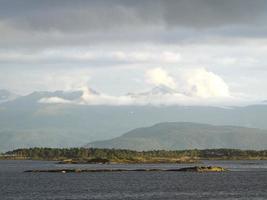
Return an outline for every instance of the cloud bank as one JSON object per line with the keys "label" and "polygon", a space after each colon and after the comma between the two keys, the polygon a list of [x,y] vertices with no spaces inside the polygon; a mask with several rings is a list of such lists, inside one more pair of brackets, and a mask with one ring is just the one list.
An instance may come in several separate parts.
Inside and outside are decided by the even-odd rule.
{"label": "cloud bank", "polygon": [[[10,90],[23,94],[37,90],[64,90],[72,87],[68,80],[77,85],[83,77],[83,72],[91,76],[90,85],[112,96],[121,95],[128,90],[138,92],[138,88],[147,88],[144,78],[151,84],[157,86],[163,84],[176,90],[179,94],[191,97],[208,98],[228,97],[230,86],[231,92],[244,93],[262,99],[266,99],[267,73],[267,60],[266,55],[267,47],[267,0],[261,0],[134,0],[99,0],[95,1],[73,0],[2,0],[0,8],[0,82],[1,88]],[[182,73],[177,75],[172,73],[174,68],[180,66],[185,70],[204,66],[206,70],[192,71],[190,77]],[[154,76],[152,67],[164,70],[168,73],[154,71]],[[218,76],[227,77],[227,84]],[[70,78],[64,75],[64,71],[71,74]],[[150,70],[143,79],[141,74]],[[71,73],[82,75],[76,76]]]}
{"label": "cloud bank", "polygon": [[166,43],[176,43],[203,40],[219,37],[227,38],[266,37],[267,2],[264,0],[223,0],[146,0],[148,1],[112,0],[108,1],[102,0],[95,1],[69,0],[59,1],[48,0],[44,1],[28,0],[17,0],[9,1],[5,0],[1,2],[0,13],[0,30],[1,34],[0,43],[2,47],[39,48],[79,45],[82,46],[103,43],[139,42]]}
{"label": "cloud bank", "polygon": [[171,88],[176,88],[176,84],[174,80],[166,71],[161,68],[156,68],[154,69],[148,70],[146,73],[147,78],[149,83],[153,84],[157,86],[162,85],[164,85]]}
{"label": "cloud bank", "polygon": [[[56,97],[43,98],[38,102],[51,104],[54,103],[58,104],[61,103],[70,103],[84,105],[153,105],[157,106],[162,105],[202,105],[215,104],[219,105],[223,102],[228,102],[225,104],[233,103],[236,99],[231,95],[228,87],[221,77],[211,72],[207,71],[203,68],[193,70],[189,70],[179,77],[171,76],[168,72],[161,68],[154,68],[146,72],[147,81],[154,86],[150,91],[135,93],[128,93],[127,95],[115,96],[96,92],[86,86],[78,89],[82,91],[82,95],[78,98],[71,101]],[[184,86],[179,88],[178,82]]]}
{"label": "cloud bank", "polygon": [[189,95],[190,96],[194,96],[203,98],[216,97],[230,97],[230,93],[228,85],[227,85],[221,77],[213,73],[208,71],[203,68],[199,69],[191,70],[184,75],[185,87],[185,94]]}

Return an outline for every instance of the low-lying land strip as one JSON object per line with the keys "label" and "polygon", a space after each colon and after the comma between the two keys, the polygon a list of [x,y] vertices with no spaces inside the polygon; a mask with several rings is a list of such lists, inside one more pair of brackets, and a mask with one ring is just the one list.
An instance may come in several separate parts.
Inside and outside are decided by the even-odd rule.
{"label": "low-lying land strip", "polygon": [[223,172],[227,171],[227,169],[217,166],[197,166],[193,167],[189,167],[176,169],[157,169],[153,168],[149,169],[57,169],[37,170],[27,170],[24,172],[43,173],[41,172],[52,173],[75,173],[94,172],[133,172],[131,171],[140,172]]}
{"label": "low-lying land strip", "polygon": [[193,163],[198,162],[201,160],[267,160],[267,150],[258,151],[250,150],[226,149],[216,149],[196,150],[198,149],[190,150],[167,151],[165,150],[143,151],[136,151],[120,149],[107,149],[85,148],[27,148],[23,149],[18,149],[11,151],[5,153],[0,155],[0,159],[45,160],[57,161],[63,164],[74,164],[109,163]]}

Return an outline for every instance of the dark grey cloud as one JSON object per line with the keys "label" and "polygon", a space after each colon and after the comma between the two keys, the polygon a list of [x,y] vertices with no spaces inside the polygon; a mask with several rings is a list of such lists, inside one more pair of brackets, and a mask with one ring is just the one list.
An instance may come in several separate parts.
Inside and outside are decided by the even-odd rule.
{"label": "dark grey cloud", "polygon": [[197,42],[207,38],[218,37],[234,38],[239,37],[265,38],[267,33],[266,27],[267,13],[267,0],[152,0],[100,0],[94,1],[86,0],[11,0],[0,0],[0,30],[1,36],[0,41],[0,45],[5,48],[24,47],[49,47],[61,45],[94,45],[99,43],[120,42],[145,42],[158,43]]}
{"label": "dark grey cloud", "polygon": [[[206,67],[211,71],[216,70],[231,82],[237,85],[237,91],[259,91],[258,94],[264,94],[266,82],[267,6],[267,0],[104,0],[0,0],[0,83],[3,87],[17,89],[23,91],[30,91],[34,89],[53,89],[55,85],[55,80],[60,79],[57,88],[64,88],[65,83],[79,81],[84,74],[87,82],[88,75],[98,86],[105,85],[110,85],[110,91],[120,91],[118,85],[136,88],[136,83],[146,86],[139,78],[132,82],[130,80],[143,74],[146,68],[157,67],[163,67],[171,71],[180,68]],[[173,62],[176,54],[182,55],[177,61]],[[256,68],[258,69],[252,77],[251,72]],[[77,72],[77,76],[73,77],[73,72]],[[170,54],[164,55],[167,51],[175,55]],[[241,78],[245,76],[245,81]],[[121,79],[125,80],[122,84]]]}
{"label": "dark grey cloud", "polygon": [[205,28],[222,26],[229,25],[251,24],[253,25],[263,23],[262,19],[266,19],[266,14],[267,2],[263,0],[257,0],[253,1],[245,0],[182,0],[180,1],[162,1],[163,6],[164,18],[166,23],[175,26],[180,26],[180,25],[188,27],[189,26],[195,28]]}
{"label": "dark grey cloud", "polygon": [[123,26],[136,28],[148,25],[155,25],[160,24],[166,26],[181,26],[197,28],[204,27],[210,27],[234,24],[254,24],[263,21],[266,17],[267,1],[263,0],[171,0],[148,0],[144,1],[116,0],[106,0],[90,1],[78,0],[74,1],[68,0],[49,0],[43,1],[39,0],[16,0],[10,1],[6,0],[1,3],[0,12],[1,19],[7,20],[14,25],[23,28],[31,28],[37,30],[50,30],[52,29],[64,31],[105,30],[122,28]]}

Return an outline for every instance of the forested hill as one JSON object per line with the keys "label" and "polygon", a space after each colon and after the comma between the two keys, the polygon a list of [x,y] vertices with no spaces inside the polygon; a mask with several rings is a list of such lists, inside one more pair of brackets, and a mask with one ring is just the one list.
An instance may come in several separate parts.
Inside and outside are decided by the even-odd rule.
{"label": "forested hill", "polygon": [[[266,121],[267,115],[267,105],[253,105],[245,107],[235,107],[227,108],[204,106],[184,106],[180,105],[172,106],[155,106],[151,105],[141,106],[108,106],[100,105],[92,106],[86,105],[60,104],[50,104],[40,103],[41,99],[53,97],[63,98],[70,100],[80,95],[78,92],[70,93],[66,93],[62,92],[35,92],[29,95],[17,98],[16,100],[0,104],[0,152],[7,151],[17,148],[27,148],[36,146],[41,147],[44,145],[48,147],[65,148],[76,146],[82,146],[97,140],[105,140],[117,137],[129,131],[137,128],[151,126],[155,123],[181,121],[203,123],[217,125],[231,125],[267,129],[267,125]],[[231,147],[208,146],[207,148],[231,148]],[[182,149],[195,148],[200,147],[186,147]],[[119,146],[115,148],[127,148]],[[240,148],[235,146],[233,148]],[[98,148],[104,148],[99,146]]]}
{"label": "forested hill", "polygon": [[267,130],[235,126],[223,126],[197,123],[183,122],[165,122],[163,123],[159,123],[149,127],[138,128],[128,132],[119,137],[108,140],[92,142],[85,146],[89,148],[114,148],[138,150],[138,151],[145,150],[152,150],[156,149],[169,150],[198,149],[211,149],[226,148],[233,149],[233,148],[246,150],[244,149],[260,150],[267,149]]}
{"label": "forested hill", "polygon": [[84,148],[70,148],[66,149],[52,148],[30,148],[28,149],[17,149],[6,153],[2,155],[2,159],[23,159],[46,160],[62,160],[69,159],[77,161],[104,160],[108,162],[128,163],[165,162],[175,162],[192,161],[202,159],[223,159],[227,160],[242,159],[267,159],[267,150],[259,151],[249,150],[227,149],[213,149],[199,150],[195,149],[193,150],[171,151],[160,150],[148,151],[141,151],[143,152],[129,150],[117,149],[106,149]]}

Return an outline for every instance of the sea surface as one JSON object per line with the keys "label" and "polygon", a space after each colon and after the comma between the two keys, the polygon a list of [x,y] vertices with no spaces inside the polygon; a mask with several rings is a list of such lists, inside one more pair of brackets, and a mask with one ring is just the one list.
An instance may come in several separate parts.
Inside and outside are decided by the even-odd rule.
{"label": "sea surface", "polygon": [[132,200],[136,199],[147,200],[169,200],[180,199],[178,200],[196,199],[233,200],[233,199],[256,200],[267,200],[267,161],[203,161],[203,165],[216,165],[228,168],[231,171],[222,173],[206,173],[184,172],[112,172],[90,173],[24,173],[23,170],[38,169],[75,168],[88,168],[92,169],[109,168],[125,168],[129,169],[146,168],[161,168],[165,169],[186,167],[191,165],[177,164],[125,164],[119,165],[115,164],[99,165],[62,165],[55,162],[39,161],[0,161],[0,200],[47,200],[81,200],[85,199],[100,200]]}

